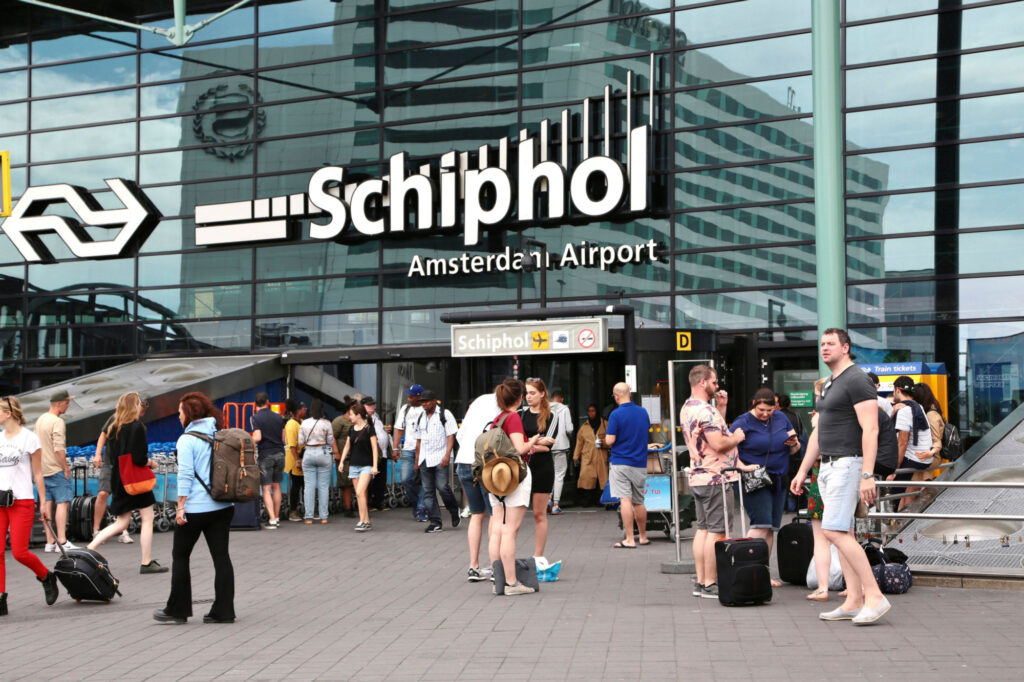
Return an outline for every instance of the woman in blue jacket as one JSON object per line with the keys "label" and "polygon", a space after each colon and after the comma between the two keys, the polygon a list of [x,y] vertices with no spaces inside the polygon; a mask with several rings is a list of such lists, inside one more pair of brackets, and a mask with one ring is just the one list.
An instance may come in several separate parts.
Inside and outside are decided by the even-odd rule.
{"label": "woman in blue jacket", "polygon": [[[744,503],[750,522],[750,537],[765,539],[771,552],[774,535],[781,525],[787,488],[786,476],[788,472],[790,454],[797,452],[800,447],[794,428],[787,417],[781,412],[775,410],[775,392],[765,386],[755,393],[751,410],[739,416],[731,425],[731,429],[741,428],[746,437],[738,446],[739,459],[743,464],[764,466],[772,481],[771,485],[744,495]],[[773,586],[782,586],[779,582],[772,579]]]}
{"label": "woman in blue jacket", "polygon": [[232,503],[214,501],[198,478],[208,485],[211,468],[212,447],[208,442],[189,434],[195,432],[212,438],[222,422],[222,414],[204,393],[192,392],[183,396],[179,405],[179,419],[186,432],[177,440],[177,480],[178,500],[172,553],[171,590],[165,608],[153,612],[154,619],[162,622],[185,623],[192,615],[192,596],[190,566],[191,553],[200,536],[205,536],[215,569],[215,598],[210,611],[203,616],[203,623],[231,623],[235,621],[233,568],[228,551],[229,529],[234,512]]}

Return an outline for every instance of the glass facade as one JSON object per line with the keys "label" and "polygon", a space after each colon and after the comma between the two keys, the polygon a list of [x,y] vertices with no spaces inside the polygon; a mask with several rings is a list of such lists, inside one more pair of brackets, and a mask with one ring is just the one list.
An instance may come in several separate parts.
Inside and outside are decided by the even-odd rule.
{"label": "glass facade", "polygon": [[[610,273],[591,268],[547,273],[549,305],[632,301],[645,328],[693,329],[811,340],[816,326],[810,0],[689,1],[685,0],[457,0],[450,2],[359,0],[257,0],[202,29],[185,48],[161,39],[17,3],[0,27],[0,149],[11,151],[14,199],[30,187],[64,182],[91,190],[103,208],[119,206],[103,179],[134,179],[164,216],[137,256],[103,261],[78,261],[55,233],[40,236],[56,262],[27,264],[7,236],[0,236],[0,364],[6,391],[26,387],[26,373],[64,366],[86,372],[154,352],[203,353],[447,341],[439,311],[540,305],[538,273],[492,273],[409,279],[409,260],[524,247],[523,239],[541,239],[552,252],[577,241],[614,245],[653,239],[665,248],[660,262],[627,266]],[[1024,52],[1019,35],[1024,2],[843,2],[848,311],[859,357],[872,361],[945,361],[959,385],[951,388],[966,426],[974,422],[972,350],[976,341],[1024,333],[1024,314],[1015,296],[1024,274],[1012,255],[1024,239],[1024,166],[1018,161],[1024,136]],[[194,206],[305,192],[310,174],[328,164],[368,178],[387,174],[386,159],[399,151],[425,163],[451,150],[473,150],[573,110],[573,138],[579,138],[579,103],[612,88],[614,106],[623,111],[627,72],[634,73],[638,117],[654,116],[654,217],[497,231],[468,249],[455,237],[326,242],[308,240],[309,220],[301,222],[297,242],[205,248],[195,246]],[[1018,402],[1024,365],[1021,344],[1008,343],[1011,370],[1002,401]],[[169,27],[168,3],[143,2],[129,21]],[[232,4],[188,2],[190,24]],[[616,123],[611,154],[624,160],[625,125]],[[654,102],[647,99],[649,54],[655,53]]]}

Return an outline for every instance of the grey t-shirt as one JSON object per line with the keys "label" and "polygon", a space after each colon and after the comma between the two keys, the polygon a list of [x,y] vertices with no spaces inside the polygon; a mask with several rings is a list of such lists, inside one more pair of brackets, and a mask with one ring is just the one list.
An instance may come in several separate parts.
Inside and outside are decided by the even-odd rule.
{"label": "grey t-shirt", "polygon": [[835,456],[862,456],[862,431],[853,405],[866,401],[876,402],[877,394],[874,384],[862,370],[855,365],[851,365],[838,376],[825,384],[816,407],[819,414],[818,421],[818,444],[822,455]]}

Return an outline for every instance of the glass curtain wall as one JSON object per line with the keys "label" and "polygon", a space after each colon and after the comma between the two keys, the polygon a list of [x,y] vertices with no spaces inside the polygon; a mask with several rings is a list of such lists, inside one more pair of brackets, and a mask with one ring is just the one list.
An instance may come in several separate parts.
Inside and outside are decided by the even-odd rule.
{"label": "glass curtain wall", "polygon": [[[118,206],[104,178],[134,179],[165,216],[136,257],[78,262],[55,234],[41,237],[56,262],[27,265],[6,236],[0,236],[0,328],[4,383],[18,389],[25,368],[65,365],[91,370],[153,352],[203,353],[442,341],[449,335],[438,314],[447,310],[540,305],[539,273],[494,273],[446,277],[408,277],[410,260],[523,247],[524,238],[542,239],[552,253],[573,242],[615,245],[653,239],[664,247],[661,260],[605,272],[595,269],[555,270],[546,274],[549,305],[631,302],[645,327],[781,333],[782,339],[814,341],[816,322],[810,0],[622,0],[286,1],[258,0],[206,27],[183,49],[162,39],[18,4],[0,30],[0,147],[12,153],[14,196],[31,186],[65,182],[89,189],[104,208]],[[983,379],[972,379],[972,348],[1024,332],[1014,292],[1023,274],[1012,255],[1024,231],[1024,168],[1016,160],[1024,130],[1016,114],[1024,100],[1024,51],[1017,30],[1024,2],[884,1],[843,3],[848,306],[859,354],[866,359],[943,361],[952,370],[963,425],[990,423],[967,406],[976,384],[986,384],[988,416],[1019,400],[1019,354],[984,362]],[[637,91],[647,93],[649,54],[655,53],[654,102],[639,98],[640,117],[655,112],[654,217],[490,232],[477,248],[449,236],[363,241],[308,240],[308,220],[291,243],[196,249],[194,206],[304,192],[310,175],[325,165],[343,166],[350,177],[381,177],[388,156],[406,151],[412,167],[452,150],[473,150],[572,111],[573,136],[580,136],[582,98],[600,98],[607,84],[621,113],[629,70]],[[188,2],[191,24],[231,4]],[[624,123],[613,130],[612,154],[624,160]],[[127,20],[170,26],[168,14],[142,14]],[[166,12],[165,3],[137,3],[138,12]]]}

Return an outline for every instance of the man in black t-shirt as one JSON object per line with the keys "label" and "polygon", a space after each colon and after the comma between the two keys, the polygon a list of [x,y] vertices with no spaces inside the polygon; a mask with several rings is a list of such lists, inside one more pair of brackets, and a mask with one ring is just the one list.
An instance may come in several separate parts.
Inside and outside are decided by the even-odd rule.
{"label": "man in black t-shirt", "polygon": [[864,551],[851,533],[858,500],[870,506],[877,497],[873,474],[878,442],[878,412],[877,395],[874,384],[850,357],[850,338],[846,330],[831,328],[824,331],[821,340],[821,357],[832,373],[822,388],[817,405],[818,423],[809,440],[806,455],[791,485],[791,493],[800,494],[805,479],[820,454],[821,460],[818,482],[823,504],[821,527],[826,537],[840,552],[848,596],[838,608],[818,615],[823,620],[851,620],[859,626],[877,622],[891,607],[879,589]]}
{"label": "man in black t-shirt", "polygon": [[264,527],[268,529],[277,529],[279,525],[279,516],[282,498],[281,487],[285,468],[284,434],[285,420],[271,409],[269,395],[265,392],[258,392],[255,397],[255,412],[251,418],[252,438],[258,449],[258,460],[261,472],[261,482],[263,499],[269,518]]}

